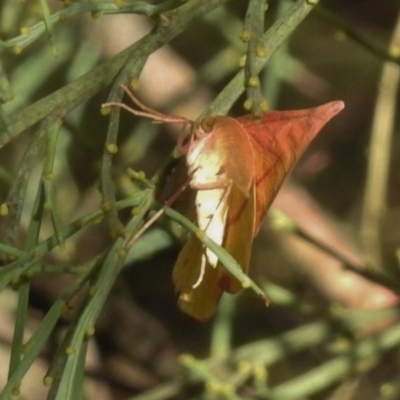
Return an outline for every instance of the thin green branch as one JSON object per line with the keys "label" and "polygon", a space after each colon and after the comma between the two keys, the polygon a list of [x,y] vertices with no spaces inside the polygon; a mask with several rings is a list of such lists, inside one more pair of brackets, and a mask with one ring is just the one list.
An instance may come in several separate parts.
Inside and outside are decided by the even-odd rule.
{"label": "thin green branch", "polygon": [[128,13],[131,14],[140,14],[151,17],[172,9],[182,4],[181,0],[167,0],[157,5],[153,5],[146,2],[138,1],[131,2],[128,0],[125,5],[119,6],[114,1],[101,1],[97,0],[96,2],[84,1],[75,2],[69,6],[48,16],[48,18],[38,23],[31,27],[25,29],[26,33],[5,41],[0,41],[0,51],[9,48],[16,48],[23,49],[37,40],[46,30],[52,33],[53,29],[48,30],[53,24],[60,23],[70,18],[81,14],[96,13],[107,14],[107,15]]}
{"label": "thin green branch", "polygon": [[334,25],[343,33],[349,38],[353,40],[369,51],[376,56],[384,60],[393,62],[400,65],[400,57],[399,50],[391,47],[388,49],[382,45],[374,41],[372,38],[357,30],[349,23],[344,20],[332,12],[321,6],[316,7],[316,11],[328,21]]}
{"label": "thin green branch", "polygon": [[[397,95],[400,79],[400,66],[391,61],[384,63],[373,120],[371,138],[369,146],[369,163],[368,165],[360,233],[366,257],[367,264],[376,269],[381,270],[383,265],[381,243],[382,223],[386,212],[387,192],[391,152],[396,116],[398,109]],[[400,49],[400,14],[399,14],[391,42],[390,47]]]}
{"label": "thin green branch", "polygon": [[165,214],[183,227],[188,231],[195,235],[197,234],[198,239],[217,256],[219,260],[228,271],[241,282],[244,288],[250,288],[266,302],[267,300],[264,293],[252,279],[245,274],[235,259],[223,248],[218,245],[210,238],[205,235],[198,235],[199,229],[198,227],[178,212],[170,208],[166,207],[165,210]]}
{"label": "thin green branch", "polygon": [[135,54],[140,58],[146,54],[150,54],[171,40],[185,30],[192,21],[212,11],[229,0],[191,0],[168,14],[169,24],[157,26],[152,32],[110,60],[79,78],[70,84],[49,95],[30,106],[9,116],[12,125],[8,126],[8,132],[0,132],[0,146],[2,146],[20,134],[26,129],[55,111],[59,117],[63,117],[78,105],[109,84],[114,80],[116,75],[129,57]]}
{"label": "thin green branch", "polygon": [[53,54],[55,56],[57,56],[58,51],[54,40],[54,27],[53,20],[52,20],[49,6],[47,2],[47,0],[40,0],[44,21],[46,31],[50,40],[51,45]]}
{"label": "thin green branch", "polygon": [[248,43],[246,56],[244,85],[246,87],[247,97],[245,104],[245,108],[251,111],[256,119],[260,119],[267,107],[266,102],[261,91],[259,75],[260,70],[257,67],[257,58],[262,58],[266,56],[266,51],[262,43],[262,35],[264,31],[264,26],[266,6],[265,0],[250,0],[248,6],[244,24],[244,29],[241,34],[242,40]]}
{"label": "thin green branch", "polygon": [[[28,278],[25,277],[18,282],[18,303],[14,328],[8,375],[9,380],[22,358],[22,347],[28,314],[30,283]],[[40,186],[36,194],[35,202],[27,232],[27,236],[25,246],[27,253],[37,246],[41,227],[44,209],[44,194],[43,187]]]}
{"label": "thin green branch", "polygon": [[10,210],[7,216],[6,229],[2,238],[2,242],[6,244],[12,244],[17,238],[21,223],[21,219],[27,191],[30,178],[39,154],[42,149],[48,122],[48,120],[44,120],[42,124],[38,128],[32,140],[31,144],[27,149],[20,165],[16,179],[8,194],[6,202],[9,206]]}
{"label": "thin green branch", "polygon": [[235,305],[238,297],[230,296],[223,296],[217,309],[213,324],[210,349],[211,358],[225,357],[230,353],[232,342],[233,328]]}
{"label": "thin green branch", "polygon": [[376,361],[385,352],[399,345],[400,343],[400,323],[395,326],[385,330],[380,334],[375,337],[368,338],[361,340],[349,349],[347,354],[337,357],[295,378],[285,382],[269,391],[266,396],[261,398],[276,400],[281,399],[296,400],[304,396],[308,397],[338,382],[353,373],[364,373],[371,369],[376,365]]}
{"label": "thin green branch", "polygon": [[89,271],[77,279],[55,302],[51,308],[46,314],[40,324],[24,347],[23,352],[23,357],[18,364],[0,393],[0,400],[8,400],[15,388],[20,382],[27,372],[34,361],[43,350],[44,346],[63,312],[68,301],[78,290],[82,288],[91,276],[93,271]]}
{"label": "thin green branch", "polygon": [[[256,61],[256,71],[260,72],[274,53],[289,37],[301,22],[302,22],[315,6],[314,2],[310,2],[299,0],[289,7],[286,11],[262,37],[260,43],[266,50],[266,54],[264,58],[258,58]],[[209,114],[226,114],[244,90],[243,82],[244,80],[244,71],[240,70],[236,75],[225,87],[219,94],[208,108],[202,112],[202,116]]]}
{"label": "thin green branch", "polygon": [[[106,139],[102,158],[100,178],[101,183],[102,203],[108,211],[108,220],[112,237],[123,236],[124,232],[123,226],[119,220],[116,206],[115,189],[112,170],[112,162],[114,154],[118,152],[118,146],[117,142],[119,126],[120,107],[112,107],[110,114]],[[120,102],[124,92],[121,86],[126,85],[128,81],[137,80],[150,54],[145,52],[139,56],[134,52],[126,63],[114,82],[108,98],[108,102]]]}
{"label": "thin green branch", "polygon": [[[18,281],[19,277],[24,273],[37,265],[42,257],[54,248],[58,246],[58,241],[55,235],[54,235],[43,241],[31,251],[27,252],[23,252],[13,249],[9,246],[5,246],[0,243],[0,249],[4,249],[6,254],[7,253],[18,256],[18,258],[5,266],[0,271],[0,291],[4,289],[12,280]],[[98,222],[105,214],[103,210],[99,210],[77,220],[63,228],[62,234],[65,240],[86,226]],[[118,209],[122,209],[128,207],[135,207],[140,203],[144,193],[138,193],[137,195],[127,199],[117,202]]]}
{"label": "thin green branch", "polygon": [[[141,226],[144,217],[150,208],[153,201],[153,194],[152,190],[147,190],[141,202],[137,208],[138,211],[125,228],[128,233],[125,238],[118,238],[114,243],[104,260],[101,267],[98,271],[91,283],[88,296],[78,315],[68,329],[67,333],[59,349],[59,357],[54,358],[57,366],[55,372],[51,367],[48,374],[54,377],[54,384],[51,388],[49,394],[48,399],[62,400],[67,399],[74,399],[73,394],[76,390],[77,380],[81,376],[76,370],[84,366],[79,364],[78,355],[82,350],[81,348],[88,335],[87,336],[88,329],[92,330],[105,301],[108,296],[117,276],[119,275],[128,253],[127,249],[130,239]],[[74,351],[72,353],[67,351],[68,348]]]}
{"label": "thin green branch", "polygon": [[[4,103],[10,100],[14,97],[14,94],[5,71],[3,67],[3,64],[0,59],[0,103]],[[1,114],[0,115],[0,120],[4,125],[6,121],[4,121]],[[0,124],[0,128],[2,127]]]}
{"label": "thin green branch", "polygon": [[46,142],[43,171],[41,180],[41,184],[43,185],[45,196],[45,209],[50,212],[53,228],[59,245],[64,245],[64,239],[62,235],[62,227],[61,220],[56,202],[54,183],[54,162],[56,154],[57,142],[62,122],[61,119],[56,117],[49,126],[46,138]]}
{"label": "thin green branch", "polygon": [[[335,340],[333,328],[331,321],[322,320],[297,327],[277,336],[250,343],[232,351],[230,356],[223,358],[211,358],[199,362],[192,358],[183,358],[183,364],[190,369],[191,374],[183,379],[177,379],[141,394],[130,398],[130,400],[163,400],[175,398],[189,385],[197,385],[201,382],[210,382],[211,377],[217,376],[222,367],[227,380],[216,380],[217,386],[222,386],[228,382],[232,385],[230,390],[237,390],[246,383],[245,379],[250,377],[255,368],[267,368],[275,363],[306,350],[312,350],[324,343],[328,344]],[[397,346],[400,342],[400,323],[373,337],[360,340],[352,346],[348,346],[341,354],[329,360],[301,376],[287,381],[272,388],[267,386],[266,392],[257,394],[257,398],[274,399],[297,399],[314,394],[345,378],[351,373],[363,373],[374,365],[362,362],[379,357],[384,352]],[[339,322],[351,324],[353,329],[358,329],[366,323],[365,319],[357,317],[358,311],[350,311],[338,319]],[[385,321],[390,314],[393,318],[397,315],[397,310],[393,309],[389,314],[383,310],[372,312],[373,316],[368,322],[378,322],[382,317]],[[226,374],[227,369],[233,365],[242,365],[247,364],[249,368]],[[268,378],[264,373],[264,379]]]}
{"label": "thin green branch", "polygon": [[43,119],[50,114],[55,113],[61,118],[76,107],[78,104],[82,103],[103,88],[112,82],[116,75],[131,53],[137,48],[138,44],[136,43],[131,46],[111,59],[67,85],[21,110],[12,113],[7,117],[11,124],[7,128],[8,131],[0,131],[0,146],[4,145],[19,135],[25,130]]}

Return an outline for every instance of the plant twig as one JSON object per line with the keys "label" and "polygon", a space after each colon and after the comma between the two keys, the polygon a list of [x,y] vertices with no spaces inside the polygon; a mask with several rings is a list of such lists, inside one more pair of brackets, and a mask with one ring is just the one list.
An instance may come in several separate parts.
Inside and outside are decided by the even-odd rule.
{"label": "plant twig", "polygon": [[[262,37],[260,43],[266,50],[265,58],[256,58],[255,72],[260,72],[264,67],[270,58],[275,52],[288,38],[297,27],[315,7],[315,3],[310,1],[297,1],[287,9],[284,13]],[[245,75],[242,69],[236,75],[224,88],[206,110],[203,111],[202,116],[210,114],[226,114],[245,89],[243,83]]]}
{"label": "plant twig", "polygon": [[317,6],[315,10],[317,12],[327,20],[333,24],[343,33],[349,38],[353,40],[362,46],[376,56],[384,60],[393,62],[400,65],[400,54],[398,50],[396,51],[393,47],[389,47],[389,49],[387,49],[382,45],[376,42],[370,37],[369,37],[355,29],[352,25],[332,12],[321,6]]}
{"label": "plant twig", "polygon": [[[365,253],[367,264],[379,270],[382,266],[381,231],[382,221],[385,215],[386,209],[387,186],[388,180],[392,138],[393,137],[396,112],[398,110],[397,101],[397,93],[400,77],[400,66],[391,61],[384,63],[373,120],[371,138],[369,148],[369,162],[368,166],[362,217],[361,222],[361,238]],[[400,14],[399,14],[394,33],[391,42],[390,49],[399,51],[400,47]]]}

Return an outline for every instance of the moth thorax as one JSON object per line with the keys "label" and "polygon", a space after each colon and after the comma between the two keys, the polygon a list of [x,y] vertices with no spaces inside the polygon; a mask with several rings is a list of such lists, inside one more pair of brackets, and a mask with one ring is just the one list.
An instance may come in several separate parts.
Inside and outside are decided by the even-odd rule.
{"label": "moth thorax", "polygon": [[202,185],[203,184],[207,184],[219,181],[224,178],[223,174],[224,168],[224,161],[218,151],[215,150],[215,135],[211,134],[207,134],[204,138],[193,143],[188,152],[187,157],[187,162],[189,174],[193,181],[192,187],[196,187],[196,184]]}

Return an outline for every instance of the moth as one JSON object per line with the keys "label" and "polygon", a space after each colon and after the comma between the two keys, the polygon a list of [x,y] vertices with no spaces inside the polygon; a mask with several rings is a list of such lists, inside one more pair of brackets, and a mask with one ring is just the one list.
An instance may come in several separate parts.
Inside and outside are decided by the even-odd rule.
{"label": "moth", "polygon": [[[199,121],[193,122],[181,117],[164,115],[143,105],[125,88],[129,96],[143,111],[134,110],[122,104],[116,104],[138,115],[148,117],[161,122],[179,122],[191,125],[190,139],[186,146],[181,146],[186,160],[189,186],[195,191],[194,205],[196,222],[200,230],[233,256],[244,272],[248,271],[252,243],[259,230],[267,211],[286,177],[309,144],[327,122],[344,108],[344,102],[336,101],[310,109],[286,111],[268,111],[263,114],[261,121],[255,122],[252,115],[246,115],[238,118],[216,115],[207,116]],[[179,254],[173,270],[173,280],[176,290],[179,294],[178,304],[182,311],[199,320],[205,321],[213,315],[223,292],[236,293],[242,289],[242,284],[223,267],[215,254],[202,243],[196,235],[190,235]],[[108,102],[105,106],[116,105]]]}

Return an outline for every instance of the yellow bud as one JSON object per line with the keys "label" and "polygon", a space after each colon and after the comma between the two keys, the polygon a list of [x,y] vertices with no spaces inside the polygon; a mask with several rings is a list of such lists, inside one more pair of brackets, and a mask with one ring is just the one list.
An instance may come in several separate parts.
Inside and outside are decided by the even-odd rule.
{"label": "yellow bud", "polygon": [[188,354],[183,354],[178,357],[178,361],[180,364],[185,366],[186,365],[190,364],[194,359],[192,355]]}
{"label": "yellow bud", "polygon": [[60,54],[59,49],[57,46],[53,46],[52,49],[52,54],[54,58],[58,58]]}
{"label": "yellow bud", "polygon": [[89,289],[89,296],[93,297],[97,292],[98,291],[98,287],[94,285],[95,286],[91,286]]}
{"label": "yellow bud", "polygon": [[119,227],[112,229],[110,232],[111,237],[114,239],[118,238],[119,237],[124,237],[125,235],[125,229],[122,227]]}
{"label": "yellow bud", "polygon": [[30,268],[26,271],[25,270],[25,275],[28,279],[29,278],[33,277],[36,273],[34,269]]}
{"label": "yellow bud", "polygon": [[138,171],[136,175],[137,179],[141,180],[145,180],[146,179],[146,175],[144,171]]}
{"label": "yellow bud", "polygon": [[126,256],[127,252],[125,248],[121,247],[122,248],[117,249],[117,253],[118,257],[123,258]]}
{"label": "yellow bud", "polygon": [[390,46],[389,51],[390,56],[394,58],[399,58],[400,56],[400,46],[394,44]]}
{"label": "yellow bud", "polygon": [[252,109],[253,105],[253,101],[250,99],[246,99],[244,103],[243,104],[244,109],[248,111],[250,111]]}
{"label": "yellow bud", "polygon": [[239,35],[240,40],[241,40],[245,43],[249,42],[250,41],[252,36],[251,32],[247,30],[244,30],[240,32]]}
{"label": "yellow bud", "polygon": [[8,204],[4,203],[0,205],[0,216],[8,216],[9,212],[9,208]]}
{"label": "yellow bud", "polygon": [[69,356],[74,354],[76,350],[75,347],[71,346],[68,346],[65,350],[65,354]]}
{"label": "yellow bud", "polygon": [[105,116],[110,114],[111,110],[111,107],[107,106],[102,106],[100,110],[101,115]]}
{"label": "yellow bud", "polygon": [[379,390],[383,398],[392,398],[394,391],[395,388],[394,387],[391,383],[385,383],[383,384],[382,384]]}
{"label": "yellow bud", "polygon": [[11,391],[13,396],[19,396],[20,394],[20,383],[16,384],[12,389],[12,391]]}
{"label": "yellow bud", "polygon": [[241,361],[238,365],[238,368],[242,374],[248,373],[251,369],[252,368],[252,364],[248,361],[244,360],[245,361]]}
{"label": "yellow bud", "polygon": [[102,14],[100,11],[92,11],[91,13],[91,17],[94,19],[99,19]]}
{"label": "yellow bud", "polygon": [[345,31],[341,30],[337,30],[335,33],[335,38],[340,41],[342,41],[348,38],[348,36]]}
{"label": "yellow bud", "polygon": [[131,211],[131,214],[134,216],[138,216],[140,213],[140,207],[133,207]]}
{"label": "yellow bud", "polygon": [[101,203],[101,210],[105,213],[109,212],[111,208],[111,206],[109,202],[109,201],[106,200]]}
{"label": "yellow bud", "polygon": [[262,58],[266,57],[266,51],[264,47],[260,45],[257,45],[256,48],[256,53],[257,57]]}
{"label": "yellow bud", "polygon": [[21,35],[28,35],[30,32],[30,27],[24,27],[26,26],[22,27],[21,26],[20,31]]}
{"label": "yellow bud", "polygon": [[258,77],[259,76],[253,76],[249,78],[247,84],[248,87],[259,87],[260,85],[260,81]]}
{"label": "yellow bud", "polygon": [[53,386],[52,385],[54,381],[54,377],[47,375],[43,378],[43,384],[47,387]]}
{"label": "yellow bud", "polygon": [[200,239],[200,240],[205,238],[206,236],[205,232],[199,229],[200,230],[197,230],[195,234],[198,239]]}
{"label": "yellow bud", "polygon": [[246,279],[246,280],[241,281],[241,284],[244,289],[246,289],[250,287],[250,281]]}
{"label": "yellow bud", "polygon": [[269,108],[268,103],[265,99],[261,101],[259,105],[259,106],[261,110],[262,111],[264,112],[268,110]]}
{"label": "yellow bud", "polygon": [[95,327],[93,325],[89,325],[91,326],[88,326],[85,332],[85,336],[88,338],[93,336],[95,333]]}
{"label": "yellow bud", "polygon": [[44,175],[44,179],[45,179],[49,181],[53,182],[55,181],[55,177],[53,173],[49,173]]}
{"label": "yellow bud", "polygon": [[131,80],[129,84],[129,88],[132,90],[137,90],[139,87],[139,79],[135,78],[131,79]]}
{"label": "yellow bud", "polygon": [[118,152],[118,148],[116,144],[112,143],[110,143],[106,145],[106,149],[109,154],[116,154]]}
{"label": "yellow bud", "polygon": [[15,45],[12,49],[12,52],[16,55],[18,55],[22,53],[23,49],[23,47],[19,45],[16,46]]}

